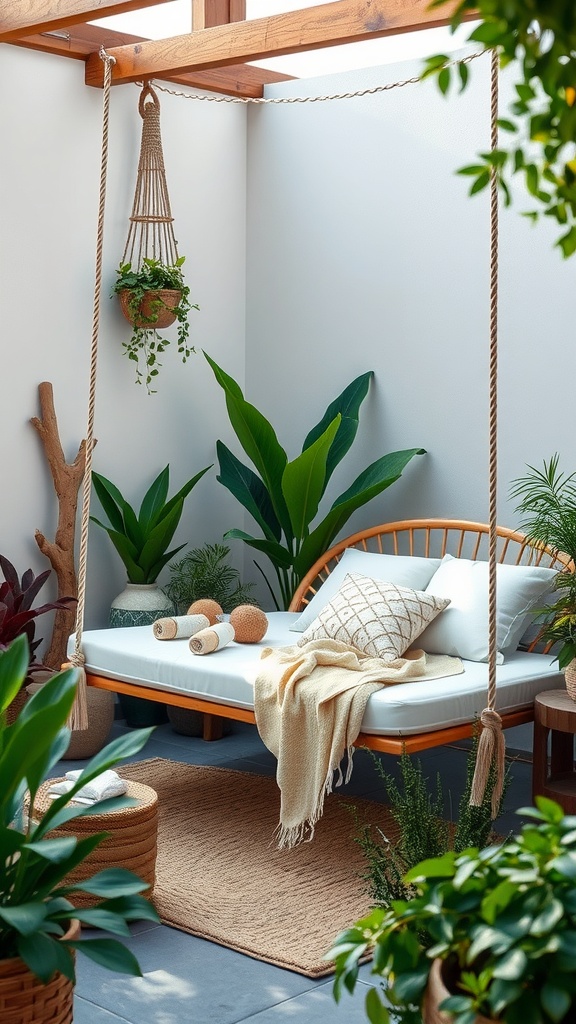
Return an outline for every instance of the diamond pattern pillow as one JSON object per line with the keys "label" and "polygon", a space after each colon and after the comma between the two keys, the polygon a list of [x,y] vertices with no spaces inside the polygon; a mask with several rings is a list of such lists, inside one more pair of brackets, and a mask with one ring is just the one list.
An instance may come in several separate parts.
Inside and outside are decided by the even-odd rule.
{"label": "diamond pattern pillow", "polygon": [[298,643],[299,647],[312,640],[333,639],[343,642],[367,655],[390,661],[402,656],[427,626],[450,602],[448,598],[438,598],[433,595],[394,584],[377,580],[353,572],[347,574],[339,591],[321,611],[304,633]]}

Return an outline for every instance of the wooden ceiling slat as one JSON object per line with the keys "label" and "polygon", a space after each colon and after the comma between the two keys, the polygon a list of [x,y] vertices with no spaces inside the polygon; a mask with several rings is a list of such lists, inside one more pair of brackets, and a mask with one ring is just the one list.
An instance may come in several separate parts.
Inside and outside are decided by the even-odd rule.
{"label": "wooden ceiling slat", "polygon": [[[73,27],[55,35],[44,35],[38,34],[14,41],[15,45],[85,61],[90,54],[98,51],[101,44],[108,50],[114,47],[145,42],[144,38],[94,25],[87,24]],[[229,67],[201,72],[186,73],[169,77],[164,76],[164,80],[193,89],[212,91],[226,95],[248,98],[262,98],[264,90],[264,85],[280,81],[291,80],[292,76],[248,65],[234,65]]]}
{"label": "wooden ceiling slat", "polygon": [[[116,61],[112,69],[113,83],[135,81],[153,77],[167,78],[185,72],[200,71],[313,49],[353,42],[447,24],[457,2],[429,11],[429,0],[339,0],[335,2],[254,20],[211,27],[183,36],[115,48],[111,51]],[[86,63],[86,84],[101,87],[103,83],[103,65],[97,54],[91,54]]]}
{"label": "wooden ceiling slat", "polygon": [[0,41],[12,41],[24,36],[58,29],[108,16],[149,7],[168,2],[168,0],[3,0],[0,9]]}

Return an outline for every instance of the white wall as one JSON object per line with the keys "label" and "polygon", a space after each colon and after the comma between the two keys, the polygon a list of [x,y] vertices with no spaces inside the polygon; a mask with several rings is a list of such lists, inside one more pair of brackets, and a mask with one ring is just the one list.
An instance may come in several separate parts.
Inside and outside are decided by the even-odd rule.
{"label": "white wall", "polygon": [[[401,481],[356,514],[349,527],[361,528],[382,520],[431,515],[487,520],[489,211],[487,192],[471,200],[467,194],[469,182],[453,172],[489,145],[489,58],[483,57],[471,65],[472,84],[464,94],[443,98],[433,82],[409,85],[373,96],[328,102],[251,108],[249,115],[247,349],[247,381],[251,399],[272,417],[292,456],[333,397],[361,371],[375,370],[374,386],[363,408],[354,457],[335,483],[335,495],[368,463],[386,451],[422,445],[429,454],[413,461]],[[519,213],[530,205],[522,194],[511,210],[502,211],[500,257],[499,460],[499,518],[504,525],[517,524],[507,497],[510,481],[532,464],[560,450],[567,469],[575,469],[572,443],[576,422],[568,383],[576,368],[576,351],[570,341],[576,308],[573,265],[551,249],[556,227],[544,222],[534,228]],[[420,68],[412,63],[269,87],[269,95],[322,94],[355,90],[411,78]]]}
{"label": "white wall", "polygon": [[[0,167],[0,261],[2,440],[2,500],[0,548],[21,571],[32,565],[36,572],[49,566],[33,542],[36,527],[53,539],[57,508],[51,480],[30,417],[38,412],[37,384],[51,380],[66,459],[73,460],[86,426],[101,140],[102,92],[83,85],[83,63],[3,45],[0,63],[2,157]],[[167,350],[156,396],[133,384],[133,366],[122,353],[122,341],[129,338],[129,328],[109,294],[123,252],[134,191],[141,132],[137,86],[127,85],[112,90],[101,329],[98,364],[94,468],[115,482],[134,504],[166,462],[171,464],[171,494],[200,469],[214,461],[216,436],[226,435],[221,392],[200,350],[205,349],[244,382],[245,242],[245,108],[215,105],[160,95],[165,165],[180,254],[186,255],[185,276],[201,312],[191,313],[191,337],[198,351],[183,368],[175,350]],[[233,500],[216,481],[213,469],[189,496],[176,540],[193,544],[220,540],[231,519]],[[90,532],[87,626],[104,624],[111,599],[124,587],[125,572],[107,537],[93,525]]]}

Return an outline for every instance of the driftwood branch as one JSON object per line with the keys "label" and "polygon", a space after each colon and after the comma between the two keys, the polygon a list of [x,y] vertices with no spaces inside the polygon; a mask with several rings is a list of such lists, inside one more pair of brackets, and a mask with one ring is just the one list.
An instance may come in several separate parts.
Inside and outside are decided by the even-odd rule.
{"label": "driftwood branch", "polygon": [[[79,492],[85,470],[86,443],[83,439],[73,463],[66,462],[60,439],[54,404],[52,383],[43,381],[38,387],[41,415],[30,420],[40,438],[53,481],[58,503],[58,520],[54,541],[49,541],[39,529],[35,531],[35,540],[40,550],[49,560],[56,574],[58,585],[58,599],[67,596],[78,597],[78,587],[75,563],[75,537]],[[56,610],[52,637],[42,661],[51,668],[59,668],[65,659],[68,637],[74,631],[76,611],[74,607]]]}

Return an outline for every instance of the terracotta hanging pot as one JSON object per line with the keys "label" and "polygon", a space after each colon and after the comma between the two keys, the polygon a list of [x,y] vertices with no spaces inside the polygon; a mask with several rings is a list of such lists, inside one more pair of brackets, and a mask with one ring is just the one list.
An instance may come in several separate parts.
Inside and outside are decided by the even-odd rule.
{"label": "terracotta hanging pot", "polygon": [[176,321],[175,311],[181,300],[182,294],[180,290],[165,289],[154,291],[150,290],[145,293],[138,307],[138,313],[134,316],[131,300],[132,292],[128,289],[122,289],[119,293],[121,308],[126,319],[136,328],[148,328],[152,330],[158,328],[166,328]]}
{"label": "terracotta hanging pot", "polygon": [[[424,1024],[453,1024],[453,1016],[438,1009],[439,1005],[451,995],[444,983],[442,976],[443,961],[436,959],[433,963],[430,973],[422,1011]],[[476,1015],[475,1024],[495,1024],[495,1022],[482,1015]]]}
{"label": "terracotta hanging pot", "polygon": [[[41,982],[19,957],[0,960],[0,1019],[3,1024],[72,1024],[74,989],[73,982],[58,971],[47,984]],[[63,938],[70,940],[77,939],[80,933],[80,922],[74,919]]]}

